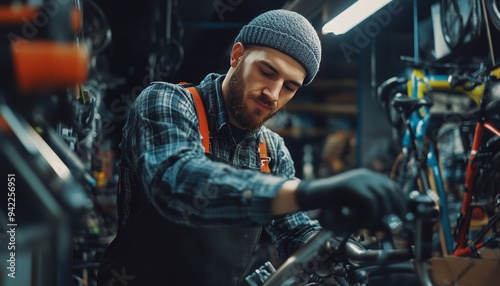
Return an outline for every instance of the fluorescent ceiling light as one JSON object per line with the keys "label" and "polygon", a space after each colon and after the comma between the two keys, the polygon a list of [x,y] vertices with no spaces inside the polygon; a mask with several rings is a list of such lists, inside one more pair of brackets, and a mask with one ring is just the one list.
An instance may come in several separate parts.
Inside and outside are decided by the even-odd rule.
{"label": "fluorescent ceiling light", "polygon": [[379,10],[387,4],[393,0],[359,0],[353,4],[337,16],[325,24],[322,29],[323,34],[332,33],[337,35],[342,34],[348,31],[361,22]]}

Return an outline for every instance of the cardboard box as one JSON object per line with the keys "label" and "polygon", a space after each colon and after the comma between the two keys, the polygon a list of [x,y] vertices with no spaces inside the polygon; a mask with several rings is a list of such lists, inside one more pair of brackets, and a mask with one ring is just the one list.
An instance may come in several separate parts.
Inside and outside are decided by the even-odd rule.
{"label": "cardboard box", "polygon": [[500,285],[500,250],[485,249],[480,252],[482,258],[454,257],[450,256],[442,257],[433,257],[430,264],[431,274],[435,284],[438,286],[446,285],[461,286],[496,286]]}

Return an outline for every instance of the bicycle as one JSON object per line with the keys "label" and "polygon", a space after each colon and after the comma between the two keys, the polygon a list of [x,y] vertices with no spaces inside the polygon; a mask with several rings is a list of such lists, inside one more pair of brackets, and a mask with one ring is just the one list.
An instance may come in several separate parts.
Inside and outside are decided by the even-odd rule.
{"label": "bicycle", "polygon": [[[429,109],[433,102],[424,102],[424,96],[431,92],[439,91],[444,92],[448,95],[453,94],[465,95],[472,100],[474,106],[479,106],[486,101],[483,97],[487,83],[483,80],[478,80],[480,75],[484,75],[484,70],[468,77],[463,75],[470,75],[470,70],[478,70],[477,66],[471,65],[441,64],[422,61],[419,56],[418,43],[418,27],[414,25],[414,59],[402,57],[403,60],[411,63],[411,75],[407,77],[397,77],[389,79],[380,85],[378,95],[390,123],[397,132],[396,138],[401,138],[401,152],[395,161],[391,175],[394,179],[398,179],[407,192],[417,189],[433,198],[440,211],[439,228],[440,226],[441,254],[448,255],[454,251],[455,245],[448,207],[447,196],[439,159],[439,149],[432,137],[435,127],[450,118],[457,118],[462,123],[468,120],[477,120],[472,113],[467,116],[460,114],[447,114],[436,124],[435,120],[438,116],[431,114]],[[395,113],[391,105],[392,95],[399,93],[405,93],[415,101],[411,104],[406,104],[402,101],[413,101],[402,99],[398,104],[399,111]],[[478,10],[482,8],[486,23],[488,18],[484,11],[486,2],[482,0],[479,8],[476,1],[470,2],[474,9],[471,13],[481,14]],[[487,33],[493,65],[495,66],[493,53],[491,32],[487,28]],[[414,1],[414,24],[418,18],[417,5]],[[450,2],[454,7],[454,12],[458,11],[458,1],[441,1]],[[464,134],[463,139],[467,139],[468,134]],[[464,174],[466,158],[463,162]],[[402,116],[402,120],[397,120],[398,116]],[[462,169],[459,165],[456,169]]]}
{"label": "bicycle", "polygon": [[[378,93],[379,99],[390,123],[397,132],[395,137],[401,140],[401,152],[396,159],[391,171],[390,177],[399,182],[405,191],[409,192],[418,189],[429,194],[440,208],[440,227],[442,231],[441,249],[444,254],[450,253],[453,248],[452,228],[449,218],[450,214],[448,210],[447,197],[443,176],[439,162],[436,144],[430,139],[436,124],[436,119],[440,117],[430,113],[431,102],[423,102],[419,105],[417,101],[412,104],[405,104],[402,100],[397,108],[398,112],[394,114],[395,109],[391,108],[392,96],[399,92],[408,94],[409,98],[422,99],[426,93],[439,91],[451,95],[459,94],[468,96],[475,104],[479,104],[481,96],[484,90],[484,85],[478,85],[473,88],[455,87],[448,82],[449,75],[448,71],[458,69],[459,65],[427,63],[422,61],[416,63],[411,58],[401,57],[412,65],[412,72],[409,78],[403,77],[390,78],[379,86]],[[432,69],[443,69],[447,72],[436,72]],[[404,120],[396,119],[402,115]],[[430,169],[430,176],[426,173]],[[408,169],[408,165],[414,166]]]}
{"label": "bicycle", "polygon": [[[494,244],[498,247],[500,232],[500,175],[498,171],[500,167],[500,123],[497,117],[500,112],[500,99],[494,98],[491,92],[492,85],[500,82],[500,64],[489,69],[484,69],[470,78],[460,77],[450,81],[458,85],[466,81],[471,81],[477,85],[486,83],[486,89],[479,108],[471,113],[477,119],[465,175],[464,195],[455,233],[456,246],[451,255],[456,256],[478,256],[477,250],[483,247]],[[479,207],[486,217],[488,221],[474,237],[470,237],[472,224],[473,212]]]}
{"label": "bicycle", "polygon": [[[427,193],[433,198],[433,193],[429,191],[432,181],[437,190],[438,198],[434,199],[439,206],[442,231],[446,244],[443,253],[455,256],[478,256],[477,250],[489,244],[493,244],[498,238],[500,196],[497,189],[498,180],[496,172],[500,163],[500,138],[499,125],[495,117],[499,113],[499,99],[492,99],[490,89],[492,84],[498,82],[499,66],[487,70],[483,68],[473,75],[465,75],[454,74],[449,77],[448,84],[451,89],[460,86],[466,90],[471,91],[479,87],[484,92],[478,108],[468,115],[469,119],[476,121],[472,139],[472,144],[465,172],[464,194],[456,228],[452,230],[448,220],[449,217],[446,194],[443,189],[443,182],[436,151],[440,148],[431,141],[424,142],[425,129],[429,115],[429,107],[433,104],[428,98],[411,96],[407,97],[400,95],[392,99],[392,105],[401,113],[406,126],[405,140],[403,140],[403,160],[396,162],[394,170],[401,166],[402,181],[408,191],[418,187],[417,180],[419,180],[421,192]],[[471,231],[473,213],[480,214],[479,207],[484,208],[483,226],[470,245],[468,242]],[[412,159],[415,170],[408,178],[406,174],[407,168],[406,163]],[[423,166],[432,168],[431,177],[427,175]],[[382,92],[386,92],[387,85],[383,85]],[[484,134],[486,129],[490,134]],[[424,117],[420,113],[423,109]]]}

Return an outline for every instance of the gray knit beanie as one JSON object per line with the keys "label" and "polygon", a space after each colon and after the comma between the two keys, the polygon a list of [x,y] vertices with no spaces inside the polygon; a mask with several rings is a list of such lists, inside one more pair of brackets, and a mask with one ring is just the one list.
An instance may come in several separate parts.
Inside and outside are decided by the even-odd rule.
{"label": "gray knit beanie", "polygon": [[299,62],[305,69],[307,74],[304,81],[304,85],[311,83],[318,71],[321,59],[321,44],[317,33],[309,21],[301,15],[295,12],[282,9],[278,9],[265,12],[255,18],[241,29],[234,42],[240,42],[244,44],[257,45],[273,48],[282,52],[290,56]]}

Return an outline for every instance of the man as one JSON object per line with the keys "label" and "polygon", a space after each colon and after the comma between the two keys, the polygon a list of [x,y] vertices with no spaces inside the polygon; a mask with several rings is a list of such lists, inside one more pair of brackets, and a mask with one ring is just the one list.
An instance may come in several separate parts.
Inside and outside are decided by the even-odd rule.
{"label": "man", "polygon": [[[227,75],[210,74],[197,86],[207,115],[210,141],[210,155],[205,155],[199,130],[199,120],[193,96],[182,85],[159,82],[153,83],[144,90],[131,107],[121,142],[120,183],[118,196],[119,230],[116,238],[108,248],[99,271],[99,285],[238,285],[243,280],[241,276],[256,244],[263,225],[273,240],[281,259],[285,259],[321,229],[318,222],[310,219],[303,211],[320,208],[330,208],[330,216],[336,217],[341,207],[362,205],[368,218],[359,223],[372,224],[371,218],[394,212],[401,202],[393,184],[385,176],[364,170],[358,170],[331,178],[305,182],[300,182],[294,178],[293,162],[282,138],[262,125],[293,97],[299,88],[310,83],[318,72],[321,56],[321,45],[315,30],[304,17],[294,12],[283,10],[273,10],[256,17],[238,33],[232,48]],[[270,162],[271,175],[260,172],[259,144],[265,143]]]}

